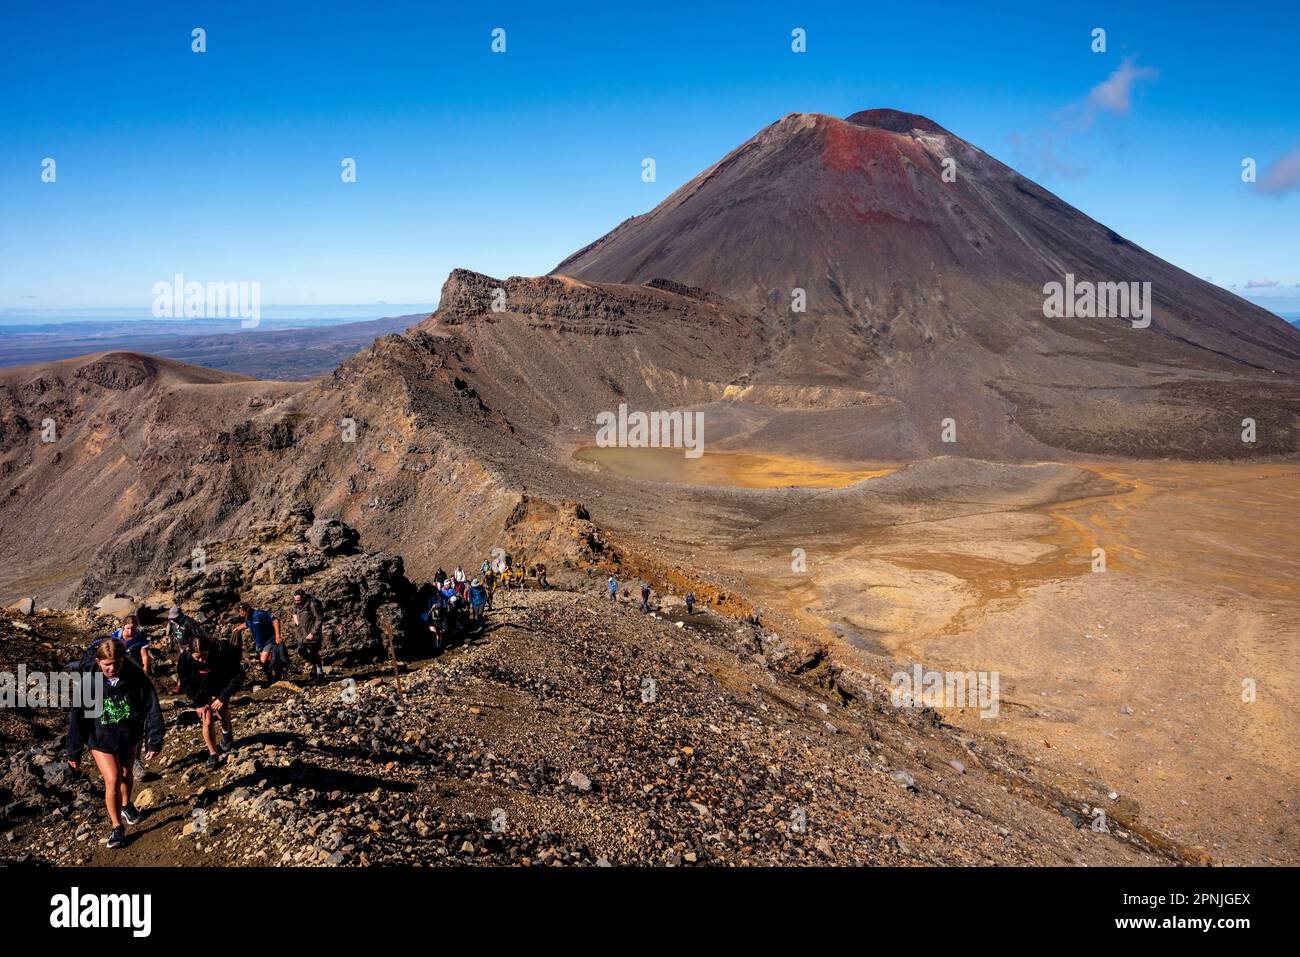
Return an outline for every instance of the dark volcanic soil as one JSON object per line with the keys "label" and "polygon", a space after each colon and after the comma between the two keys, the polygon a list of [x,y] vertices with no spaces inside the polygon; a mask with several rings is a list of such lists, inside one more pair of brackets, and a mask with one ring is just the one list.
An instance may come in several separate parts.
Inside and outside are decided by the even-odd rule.
{"label": "dark volcanic soil", "polygon": [[[1129,864],[1177,861],[1123,826],[1124,810],[1114,807],[1110,834],[1075,826],[1088,803],[1109,805],[1103,789],[1060,795],[1040,783],[1032,766],[1013,753],[953,731],[932,712],[895,710],[876,690],[818,663],[795,675],[807,662],[753,628],[705,611],[685,621],[677,605],[654,617],[600,598],[601,582],[572,574],[563,589],[506,595],[483,636],[403,673],[404,696],[385,667],[331,674],[328,685],[302,690],[284,684],[236,698],[237,750],[211,775],[200,768],[196,728],[172,723],[157,777],[138,792],[148,815],[120,852],[102,848],[104,814],[97,791],[87,782],[40,786],[60,806],[35,818],[18,815],[0,841],[4,857],[70,864],[609,864],[988,863]],[[42,749],[14,754],[4,784],[19,780],[62,755]]]}

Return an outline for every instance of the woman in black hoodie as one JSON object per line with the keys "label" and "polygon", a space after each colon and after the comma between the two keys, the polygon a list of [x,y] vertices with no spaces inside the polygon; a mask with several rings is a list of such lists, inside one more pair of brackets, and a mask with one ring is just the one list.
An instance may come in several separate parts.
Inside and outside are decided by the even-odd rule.
{"label": "woman in black hoodie", "polygon": [[146,750],[145,761],[151,761],[161,749],[164,741],[164,724],[157,694],[150,680],[139,667],[127,657],[124,644],[118,638],[101,641],[95,648],[95,661],[103,677],[102,696],[86,708],[71,708],[66,749],[70,767],[78,771],[83,748],[89,747],[105,786],[105,803],[112,826],[107,844],[112,850],[125,844],[125,823],[136,825],[143,817],[132,803],[133,767],[143,741]]}

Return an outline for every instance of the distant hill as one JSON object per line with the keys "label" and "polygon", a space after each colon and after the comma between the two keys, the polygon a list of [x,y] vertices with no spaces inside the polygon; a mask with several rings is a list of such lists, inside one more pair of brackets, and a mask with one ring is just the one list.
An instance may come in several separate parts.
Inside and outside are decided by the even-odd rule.
{"label": "distant hill", "polygon": [[331,372],[341,361],[384,335],[401,331],[427,318],[421,314],[292,329],[239,329],[190,335],[180,334],[175,326],[160,329],[161,323],[127,322],[107,325],[84,323],[0,333],[0,368],[60,360],[102,351],[126,351],[161,356],[213,369],[233,371],[263,380],[306,380]]}

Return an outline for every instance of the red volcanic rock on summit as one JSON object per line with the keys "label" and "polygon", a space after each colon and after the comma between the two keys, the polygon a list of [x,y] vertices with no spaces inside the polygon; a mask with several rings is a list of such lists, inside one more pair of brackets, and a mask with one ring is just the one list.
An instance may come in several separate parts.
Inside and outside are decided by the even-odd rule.
{"label": "red volcanic rock on summit", "polygon": [[[844,120],[821,114],[790,114],[763,130],[645,214],[633,218],[559,264],[554,271],[586,280],[637,283],[661,277],[705,288],[750,306],[788,314],[792,288],[807,291],[809,316],[841,314],[869,324],[919,324],[910,314],[920,306],[941,328],[925,323],[925,337],[994,322],[1011,304],[1021,310],[1020,329],[1042,318],[1043,285],[1069,274],[1096,281],[1151,281],[1162,334],[1263,367],[1300,369],[1300,334],[1267,312],[1156,258],[924,116],[883,109],[859,112]],[[975,302],[960,302],[976,282]]]}
{"label": "red volcanic rock on summit", "polygon": [[[556,266],[555,273],[604,283],[642,283],[658,277],[710,290],[765,316],[772,343],[768,361],[752,370],[751,381],[868,389],[903,406],[873,424],[847,423],[833,438],[860,433],[840,450],[858,455],[937,451],[924,436],[961,409],[975,428],[965,434],[982,456],[1044,455],[1043,446],[1125,454],[1233,454],[1224,413],[1271,415],[1271,452],[1295,451],[1294,416],[1300,409],[1294,378],[1300,371],[1300,331],[1264,310],[1152,255],[926,117],[881,108],[841,119],[822,114],[793,113],[764,129],[643,215],[634,217]],[[1079,282],[1150,282],[1150,328],[1134,329],[1128,318],[1045,319],[1044,286],[1070,274]],[[792,309],[794,290],[804,290],[807,310]]]}

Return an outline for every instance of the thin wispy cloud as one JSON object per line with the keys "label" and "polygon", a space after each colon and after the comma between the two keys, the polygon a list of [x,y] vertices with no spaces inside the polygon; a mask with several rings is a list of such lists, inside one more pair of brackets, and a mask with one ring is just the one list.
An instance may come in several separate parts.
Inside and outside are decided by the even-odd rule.
{"label": "thin wispy cloud", "polygon": [[1090,126],[1100,113],[1111,113],[1126,117],[1130,113],[1135,88],[1142,81],[1155,79],[1160,73],[1154,68],[1137,66],[1135,57],[1130,56],[1104,80],[1092,88],[1085,103],[1086,124]]}
{"label": "thin wispy cloud", "polygon": [[1256,190],[1267,195],[1279,196],[1300,187],[1300,147],[1288,152],[1265,172],[1256,185]]}
{"label": "thin wispy cloud", "polygon": [[1268,288],[1275,287],[1281,284],[1278,281],[1269,279],[1252,279],[1247,281],[1245,285],[1247,289]]}
{"label": "thin wispy cloud", "polygon": [[1009,138],[1022,163],[1041,175],[1059,178],[1078,178],[1088,173],[1088,161],[1080,154],[1079,137],[1093,128],[1099,118],[1106,115],[1127,118],[1132,111],[1135,99],[1144,83],[1155,80],[1159,75],[1157,68],[1138,65],[1136,56],[1129,56],[1102,81],[1093,86],[1085,96],[1068,104],[1054,114],[1048,127],[1027,134],[1013,133]]}

